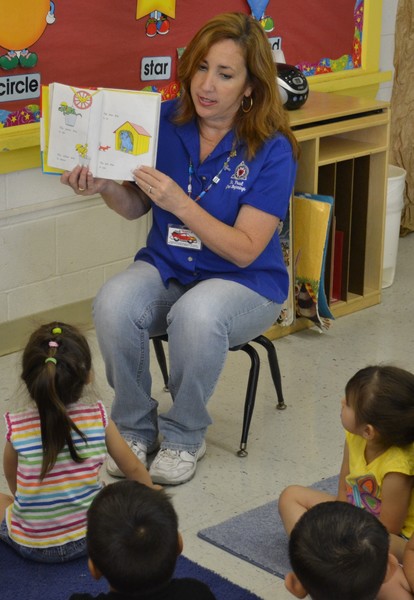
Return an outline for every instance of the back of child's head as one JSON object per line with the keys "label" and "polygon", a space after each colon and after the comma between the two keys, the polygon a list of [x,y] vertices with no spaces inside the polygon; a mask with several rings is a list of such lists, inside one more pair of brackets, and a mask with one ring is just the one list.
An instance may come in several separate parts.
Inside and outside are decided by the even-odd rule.
{"label": "back of child's head", "polygon": [[398,367],[386,365],[370,366],[358,371],[348,382],[345,389],[347,403],[354,409],[357,424],[362,425],[371,424],[380,435],[380,443],[386,448],[393,446],[404,446],[414,442],[414,374]]}
{"label": "back of child's head", "polygon": [[71,433],[72,429],[84,437],[69,417],[66,411],[68,405],[78,401],[85,385],[89,381],[91,369],[91,354],[89,346],[85,338],[77,328],[64,323],[53,322],[41,326],[31,335],[23,353],[21,378],[25,383],[30,396],[36,404],[40,418],[44,457],[41,478],[53,467],[59,452],[67,443],[72,457],[76,462],[81,460],[72,441]]}
{"label": "back of child's head", "polygon": [[127,594],[134,594],[153,589],[166,583],[172,578],[179,550],[178,518],[169,496],[162,490],[156,490],[134,481],[124,480],[104,487],[95,498],[88,510],[87,543],[89,557],[95,566],[106,579],[115,591]]}
{"label": "back of child's head", "polygon": [[389,547],[389,538],[387,530],[378,519],[368,512],[345,502],[333,501],[316,505],[303,514],[292,530],[289,542],[289,556],[294,573],[313,600],[373,600],[385,578],[387,568]]}

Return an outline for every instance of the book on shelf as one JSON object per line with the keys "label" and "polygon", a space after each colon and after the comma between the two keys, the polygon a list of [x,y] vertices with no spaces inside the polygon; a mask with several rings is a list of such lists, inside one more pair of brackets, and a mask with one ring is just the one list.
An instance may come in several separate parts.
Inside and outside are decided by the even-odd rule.
{"label": "book on shelf", "polygon": [[327,301],[325,287],[325,267],[334,200],[333,196],[296,192],[293,201],[293,241],[295,256],[295,279],[296,317],[304,317],[310,320],[322,330],[330,328],[331,320],[334,319]]}
{"label": "book on shelf", "polygon": [[152,92],[102,88],[80,88],[59,83],[53,83],[42,87],[41,141],[42,169],[44,173],[51,174],[71,170],[78,165],[86,165],[95,177],[119,180],[133,180],[132,171],[141,165],[155,166],[158,141],[161,94]]}
{"label": "book on shelf", "polygon": [[292,230],[292,196],[289,202],[288,210],[284,221],[279,224],[279,238],[282,250],[284,260],[289,276],[289,288],[288,297],[282,305],[280,313],[277,320],[278,324],[285,327],[290,325],[295,321],[294,280],[293,249]]}
{"label": "book on shelf", "polygon": [[342,267],[343,263],[344,237],[344,232],[337,229],[335,232],[335,245],[334,256],[333,275],[332,298],[332,302],[338,301],[343,299],[342,281],[343,271]]}

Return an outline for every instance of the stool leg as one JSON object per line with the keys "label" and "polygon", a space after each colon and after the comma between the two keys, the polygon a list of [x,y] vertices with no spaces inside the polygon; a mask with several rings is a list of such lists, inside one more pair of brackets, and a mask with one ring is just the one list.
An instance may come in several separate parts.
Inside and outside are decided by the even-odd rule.
{"label": "stool leg", "polygon": [[260,361],[258,353],[253,347],[247,344],[239,348],[250,356],[251,362],[245,400],[242,433],[239,452],[238,450],[237,455],[240,457],[245,457],[248,453],[246,449],[247,445],[247,441],[250,425],[255,404],[256,395],[260,366]]}
{"label": "stool leg", "polygon": [[164,391],[169,391],[168,382],[168,369],[162,339],[154,337],[156,338],[152,338],[154,348],[156,356],[162,375],[164,382]]}
{"label": "stool leg", "polygon": [[278,362],[276,350],[274,345],[265,335],[261,335],[252,340],[260,344],[267,349],[269,365],[271,372],[272,378],[274,383],[277,395],[278,401],[276,408],[280,410],[285,410],[286,406],[283,395],[280,370]]}

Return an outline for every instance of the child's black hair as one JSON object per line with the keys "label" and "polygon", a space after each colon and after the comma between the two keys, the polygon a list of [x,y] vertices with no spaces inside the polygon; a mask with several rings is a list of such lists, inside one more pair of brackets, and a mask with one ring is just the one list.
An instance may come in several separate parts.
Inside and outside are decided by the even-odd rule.
{"label": "child's black hair", "polygon": [[172,577],[179,552],[178,518],[169,496],[162,490],[156,490],[134,481],[124,480],[104,487],[94,499],[88,511],[87,540],[88,553],[95,566],[107,580],[113,589],[120,593],[133,594],[144,592],[166,584]]}
{"label": "child's black hair", "polygon": [[344,502],[333,501],[318,504],[305,512],[293,528],[289,542],[289,556],[294,573],[313,600],[374,600],[386,574],[389,549],[389,536],[387,530],[377,518],[367,511]]}
{"label": "child's black hair", "polygon": [[414,442],[414,375],[408,371],[394,366],[386,365],[368,366],[358,371],[348,382],[345,389],[346,401],[348,405],[352,407],[355,412],[356,422],[360,425],[371,424],[380,436],[380,442],[385,449],[394,446],[402,447]]}

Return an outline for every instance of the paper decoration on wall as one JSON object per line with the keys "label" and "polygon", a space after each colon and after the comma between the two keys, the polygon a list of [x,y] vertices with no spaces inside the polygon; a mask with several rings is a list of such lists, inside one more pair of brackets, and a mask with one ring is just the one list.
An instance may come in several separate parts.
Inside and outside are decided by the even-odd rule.
{"label": "paper decoration on wall", "polygon": [[166,86],[159,89],[158,92],[161,93],[162,101],[169,100],[173,99],[179,96],[180,90],[180,85],[178,82],[174,81],[172,82]]}
{"label": "paper decoration on wall", "polygon": [[153,85],[142,88],[142,91],[146,91],[157,92],[161,94],[162,101],[169,100],[176,98],[180,93],[180,83],[173,81],[165,86],[157,88],[157,87]]}
{"label": "paper decoration on wall", "polygon": [[247,0],[249,6],[251,10],[253,16],[256,20],[260,21],[264,29],[267,33],[271,32],[274,28],[274,20],[269,16],[265,16],[265,11],[268,5],[269,0]]}
{"label": "paper decoration on wall", "polygon": [[320,195],[306,194],[296,194],[293,200],[293,233],[295,260],[295,282],[296,316],[308,318],[321,330],[328,329],[334,317],[329,309],[324,288],[326,254],[333,202],[333,197]]}
{"label": "paper decoration on wall", "polygon": [[157,34],[164,35],[168,33],[170,29],[170,23],[167,17],[175,18],[175,12],[176,0],[137,0],[136,18],[137,20],[145,16],[148,16],[145,27],[146,35],[149,37],[155,37]]}
{"label": "paper decoration on wall", "polygon": [[55,22],[55,4],[49,0],[13,0],[0,0],[0,46],[5,49],[7,53],[0,55],[0,69],[9,70],[19,67],[26,69],[35,67],[39,59],[35,52],[31,52],[30,48],[36,43],[43,34],[47,26]]}

